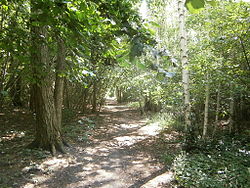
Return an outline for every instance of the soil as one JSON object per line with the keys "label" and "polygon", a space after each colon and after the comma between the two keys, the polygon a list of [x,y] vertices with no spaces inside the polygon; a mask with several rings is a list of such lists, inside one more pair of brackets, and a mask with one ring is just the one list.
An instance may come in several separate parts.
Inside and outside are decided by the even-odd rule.
{"label": "soil", "polygon": [[[0,122],[1,126],[0,139],[0,187],[8,187],[31,188],[35,187],[48,188],[78,188],[82,187],[97,188],[134,188],[141,187],[145,188],[162,187],[173,187],[173,175],[168,164],[164,162],[163,156],[172,155],[178,151],[178,145],[174,141],[179,135],[175,132],[164,132],[157,123],[151,123],[137,111],[124,105],[119,105],[112,101],[109,100],[98,115],[91,114],[87,116],[79,114],[77,118],[73,120],[71,124],[67,123],[66,135],[71,146],[66,149],[68,154],[51,157],[49,153],[43,151],[26,149],[25,146],[32,141],[34,119],[33,115],[23,109],[18,109],[10,110],[0,114]],[[80,126],[84,126],[84,121],[79,123],[79,120],[87,120],[88,123],[94,122],[94,126],[85,130],[89,134],[85,134],[81,130],[78,132]]]}

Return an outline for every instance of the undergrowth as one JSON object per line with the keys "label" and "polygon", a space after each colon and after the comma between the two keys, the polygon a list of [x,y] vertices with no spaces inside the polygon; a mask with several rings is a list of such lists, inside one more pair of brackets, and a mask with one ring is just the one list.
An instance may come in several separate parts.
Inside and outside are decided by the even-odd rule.
{"label": "undergrowth", "polygon": [[235,137],[225,136],[216,138],[216,139],[204,141],[200,139],[190,144],[194,145],[189,147],[190,151],[184,151],[175,158],[173,165],[173,169],[175,173],[175,178],[178,183],[179,187],[215,188],[246,188],[250,187],[250,147],[249,140],[245,135],[240,137]]}
{"label": "undergrowth", "polygon": [[129,107],[139,109],[140,107],[140,106],[139,102],[130,102],[126,105]]}
{"label": "undergrowth", "polygon": [[[178,187],[187,188],[250,188],[250,140],[249,135],[229,135],[224,133],[213,138],[201,139],[194,130],[185,136],[187,137],[182,136],[181,140],[182,151],[178,153],[172,154],[167,151],[163,156],[166,165],[170,165],[172,162],[172,169],[175,175],[174,178]],[[184,132],[183,122],[177,120],[170,114],[166,113],[164,114],[156,114],[152,116],[150,122],[158,122],[165,130],[181,132]]]}
{"label": "undergrowth", "polygon": [[83,117],[78,120],[77,123],[75,123],[68,125],[63,128],[65,133],[70,139],[82,142],[88,142],[89,138],[92,134],[92,130],[94,129],[96,125],[94,121],[93,120],[86,117],[86,118]]}
{"label": "undergrowth", "polygon": [[155,113],[157,114],[153,114],[150,118],[149,123],[153,123],[157,122],[163,129],[168,130],[183,132],[184,130],[184,126],[183,122],[179,121],[178,118],[174,117],[174,115],[170,113]]}

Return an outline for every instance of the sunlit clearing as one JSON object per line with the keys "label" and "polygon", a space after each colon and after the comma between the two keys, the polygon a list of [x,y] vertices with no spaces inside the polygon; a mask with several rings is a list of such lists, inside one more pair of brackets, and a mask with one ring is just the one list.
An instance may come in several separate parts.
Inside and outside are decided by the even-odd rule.
{"label": "sunlit clearing", "polygon": [[[160,133],[160,132],[162,129],[159,124],[160,123],[154,123],[144,126],[137,130],[137,131],[139,134],[140,135],[136,135],[122,136],[114,138],[114,140],[118,143],[115,143],[119,146],[130,146],[149,137],[150,136],[155,136]],[[123,124],[123,127],[129,127],[129,125],[127,125]]]}
{"label": "sunlit clearing", "polygon": [[144,134],[150,136],[155,136],[163,129],[159,126],[161,125],[157,122],[155,123],[153,123],[143,127],[138,130],[140,134]]}

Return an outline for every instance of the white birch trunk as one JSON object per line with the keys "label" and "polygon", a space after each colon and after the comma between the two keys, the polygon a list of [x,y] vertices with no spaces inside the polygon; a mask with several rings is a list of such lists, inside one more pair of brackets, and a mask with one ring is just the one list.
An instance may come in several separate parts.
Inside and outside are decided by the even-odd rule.
{"label": "white birch trunk", "polygon": [[178,3],[179,20],[180,38],[180,48],[181,54],[182,72],[182,79],[184,91],[184,102],[185,122],[185,126],[186,130],[191,126],[190,113],[191,109],[190,102],[189,83],[189,76],[188,63],[187,44],[187,35],[185,25],[185,9],[184,0],[179,0]]}

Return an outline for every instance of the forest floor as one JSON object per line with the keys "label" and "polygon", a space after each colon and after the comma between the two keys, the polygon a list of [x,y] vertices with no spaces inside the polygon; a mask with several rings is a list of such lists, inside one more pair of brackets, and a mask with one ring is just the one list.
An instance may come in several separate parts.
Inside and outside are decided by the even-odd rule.
{"label": "forest floor", "polygon": [[26,149],[25,146],[33,140],[32,134],[34,121],[31,114],[24,110],[17,109],[4,113],[0,113],[0,187],[4,188],[11,187],[30,188],[34,187],[63,188],[76,188],[85,187],[93,188],[97,187],[108,188],[135,188],[172,187],[173,179],[173,175],[168,164],[164,163],[163,156],[169,155],[171,157],[179,150],[179,146],[175,141],[178,137],[178,133],[174,132],[164,132],[157,123],[149,123],[145,117],[141,116],[139,112],[124,105],[119,105],[112,101],[109,100],[98,115],[93,114],[85,115],[80,114],[69,123],[66,123],[67,128],[65,130],[66,138],[69,142],[71,146],[66,148],[67,154],[51,157],[49,153],[43,151]]}

